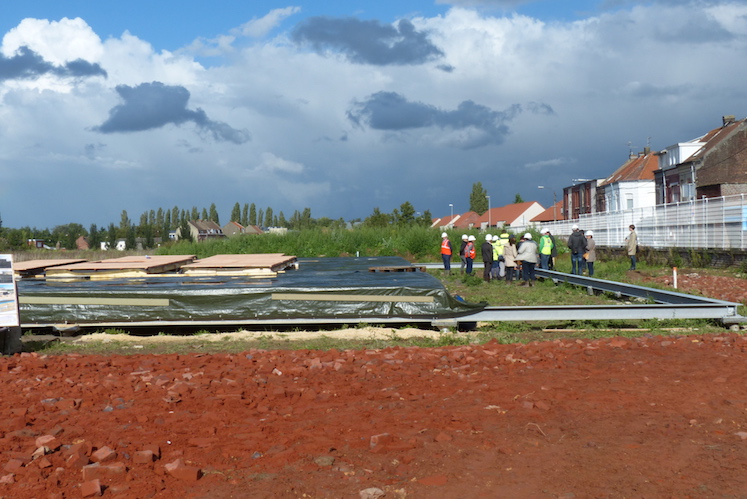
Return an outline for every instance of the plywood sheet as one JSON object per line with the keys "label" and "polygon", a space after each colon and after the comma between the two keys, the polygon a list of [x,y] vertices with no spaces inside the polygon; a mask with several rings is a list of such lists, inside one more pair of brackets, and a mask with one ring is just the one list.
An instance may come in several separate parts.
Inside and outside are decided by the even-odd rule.
{"label": "plywood sheet", "polygon": [[158,255],[154,256],[132,256],[89,262],[84,262],[52,267],[47,270],[47,277],[103,276],[114,277],[132,277],[140,275],[156,274],[178,270],[184,265],[193,261],[196,255]]}
{"label": "plywood sheet", "polygon": [[271,254],[241,254],[219,255],[197,260],[182,267],[185,272],[196,270],[236,270],[259,269],[268,269],[272,271],[278,271],[296,265],[297,259],[295,256],[291,256],[280,253],[273,253]]}
{"label": "plywood sheet", "polygon": [[39,259],[35,260],[31,260],[20,262],[13,262],[13,269],[15,273],[24,275],[29,274],[33,275],[43,273],[47,268],[84,262],[87,261],[84,259]]}

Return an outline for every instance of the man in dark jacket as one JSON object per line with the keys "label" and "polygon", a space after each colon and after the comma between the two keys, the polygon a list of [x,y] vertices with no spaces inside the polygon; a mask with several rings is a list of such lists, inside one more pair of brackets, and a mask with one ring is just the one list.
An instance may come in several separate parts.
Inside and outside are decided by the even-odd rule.
{"label": "man in dark jacket", "polygon": [[581,275],[583,270],[583,255],[586,249],[586,239],[583,233],[579,230],[578,225],[572,225],[572,234],[569,236],[567,244],[571,252],[571,258],[572,268],[571,273],[577,275]]}
{"label": "man in dark jacket", "polygon": [[485,242],[481,246],[482,259],[484,263],[483,279],[487,282],[490,282],[491,271],[493,260],[493,247],[491,243],[493,237],[489,234],[485,236]]}

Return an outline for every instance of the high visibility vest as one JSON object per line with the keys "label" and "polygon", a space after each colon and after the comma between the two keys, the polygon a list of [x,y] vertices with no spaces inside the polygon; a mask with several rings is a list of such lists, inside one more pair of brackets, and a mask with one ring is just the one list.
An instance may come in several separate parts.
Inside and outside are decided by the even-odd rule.
{"label": "high visibility vest", "polygon": [[467,258],[469,258],[474,259],[476,255],[475,245],[471,242],[469,242],[465,250],[465,254]]}
{"label": "high visibility vest", "polygon": [[539,244],[539,248],[540,254],[547,255],[551,255],[552,251],[553,244],[552,243],[552,239],[547,235],[543,235],[540,239]]}
{"label": "high visibility vest", "polygon": [[452,254],[452,250],[450,242],[447,238],[442,240],[441,249],[441,254],[446,255],[450,255]]}

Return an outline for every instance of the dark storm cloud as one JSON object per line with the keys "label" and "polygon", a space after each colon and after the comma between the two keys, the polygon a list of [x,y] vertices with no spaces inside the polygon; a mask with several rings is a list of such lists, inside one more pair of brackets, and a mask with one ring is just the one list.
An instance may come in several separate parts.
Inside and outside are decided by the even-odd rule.
{"label": "dark storm cloud", "polygon": [[316,51],[335,50],[344,53],[352,62],[377,65],[410,65],[421,64],[433,59],[441,57],[445,54],[428,39],[427,33],[417,31],[412,23],[407,20],[400,20],[396,27],[375,21],[364,21],[354,18],[311,17],[299,23],[291,34],[293,41],[299,44],[308,44]]}
{"label": "dark storm cloud", "polygon": [[0,54],[0,81],[11,80],[31,80],[47,74],[51,74],[61,77],[67,77],[108,76],[99,64],[93,64],[81,59],[69,62],[61,66],[56,66],[45,60],[37,53],[24,46],[18,49],[18,53],[10,57]]}
{"label": "dark storm cloud", "polygon": [[[485,106],[477,104],[470,100],[461,102],[455,110],[442,110],[424,103],[409,101],[399,94],[392,92],[377,92],[364,101],[355,102],[346,115],[357,127],[366,125],[373,129],[401,131],[401,130],[434,127],[458,131],[463,130],[475,130],[480,133],[480,137],[459,143],[460,148],[473,148],[493,144],[501,144],[510,130],[506,124],[522,112],[522,107],[516,103],[504,111],[495,111]],[[552,109],[547,105],[533,103],[529,110],[543,114],[552,114]]]}
{"label": "dark storm cloud", "polygon": [[94,130],[103,133],[131,132],[148,130],[162,127],[168,124],[180,125],[189,122],[195,123],[201,130],[209,132],[215,139],[241,144],[250,140],[248,131],[235,129],[224,123],[210,120],[202,109],[191,110],[186,108],[191,94],[183,86],[169,86],[159,82],[151,82],[132,87],[125,85],[117,85],[116,90],[124,102],[110,110],[108,119]]}

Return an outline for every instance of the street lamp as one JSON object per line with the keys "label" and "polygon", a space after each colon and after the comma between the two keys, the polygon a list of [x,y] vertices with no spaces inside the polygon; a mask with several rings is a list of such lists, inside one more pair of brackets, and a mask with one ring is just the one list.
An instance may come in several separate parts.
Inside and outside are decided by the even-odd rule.
{"label": "street lamp", "polygon": [[448,225],[453,228],[453,204],[451,203],[449,204],[450,210],[450,221]]}
{"label": "street lamp", "polygon": [[491,196],[487,195],[486,196],[488,203],[488,216],[489,214],[488,221],[488,229],[490,229],[491,223],[491,214],[490,209],[491,211],[490,201],[490,197]]}

